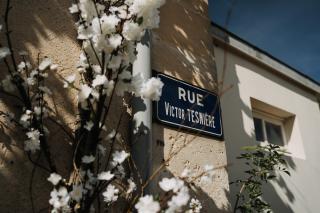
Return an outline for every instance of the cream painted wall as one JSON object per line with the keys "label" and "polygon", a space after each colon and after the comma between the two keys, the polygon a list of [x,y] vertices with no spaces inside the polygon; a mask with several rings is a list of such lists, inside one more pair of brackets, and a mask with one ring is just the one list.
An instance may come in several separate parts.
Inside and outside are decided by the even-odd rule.
{"label": "cream painted wall", "polygon": [[[282,109],[295,115],[295,119],[293,129],[293,134],[288,143],[287,150],[293,154],[285,158],[289,163],[289,170],[292,176],[282,175],[277,180],[273,182],[271,186],[265,187],[265,192],[264,198],[270,202],[275,212],[318,212],[318,194],[320,190],[320,185],[318,182],[320,175],[319,155],[320,145],[319,141],[320,121],[320,117],[319,104],[316,97],[312,92],[305,90],[273,73],[265,67],[263,67],[251,60],[234,52],[227,52],[227,62],[225,71],[225,78],[221,80],[223,73],[224,50],[219,46],[215,46],[214,51],[217,63],[218,74],[219,80],[223,81],[225,89],[232,85],[232,88],[225,92],[221,98],[223,121],[229,168],[228,167],[230,181],[234,180],[242,175],[245,168],[240,161],[236,159],[240,152],[242,146],[255,144],[254,126],[252,116],[252,107],[250,101],[251,97],[259,100],[278,108]],[[230,190],[231,196],[231,202],[234,204],[236,189],[233,185]]]}

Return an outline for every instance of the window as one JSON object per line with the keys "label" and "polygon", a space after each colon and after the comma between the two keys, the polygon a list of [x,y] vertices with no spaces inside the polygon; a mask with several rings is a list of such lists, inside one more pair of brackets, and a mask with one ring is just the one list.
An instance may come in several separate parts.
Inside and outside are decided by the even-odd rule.
{"label": "window", "polygon": [[285,136],[284,131],[283,124],[281,121],[256,113],[254,113],[254,117],[253,117],[255,132],[256,137],[256,141],[263,143],[271,143],[276,145],[283,146],[286,144],[285,141]]}
{"label": "window", "polygon": [[269,143],[281,146],[288,152],[288,156],[294,157],[302,159],[306,159],[303,142],[300,131],[299,124],[298,120],[295,114],[292,113],[285,110],[251,97],[250,99],[253,119],[253,126],[255,134],[256,140],[258,142],[262,145],[266,145]]}

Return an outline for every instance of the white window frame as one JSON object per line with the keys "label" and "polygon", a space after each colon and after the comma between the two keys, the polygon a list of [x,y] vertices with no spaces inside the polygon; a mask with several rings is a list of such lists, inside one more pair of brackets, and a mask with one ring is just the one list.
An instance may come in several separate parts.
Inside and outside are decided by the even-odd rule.
{"label": "white window frame", "polygon": [[[253,118],[257,118],[262,120],[262,128],[264,141],[256,141],[261,144],[259,145],[265,146],[273,143],[268,142],[267,134],[266,130],[266,126],[265,122],[267,122],[280,126],[282,137],[282,139],[284,144],[283,146],[279,145],[282,147],[287,147],[288,142],[286,136],[284,129],[284,119],[280,117],[269,114],[261,111],[255,110],[254,110],[252,114]],[[254,133],[255,131],[255,126],[254,128]]]}

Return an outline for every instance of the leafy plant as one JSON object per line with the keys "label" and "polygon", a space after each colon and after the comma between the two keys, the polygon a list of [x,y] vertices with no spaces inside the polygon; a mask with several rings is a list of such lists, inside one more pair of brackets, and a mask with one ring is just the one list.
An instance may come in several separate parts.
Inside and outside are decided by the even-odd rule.
{"label": "leafy plant", "polygon": [[234,212],[240,211],[241,212],[271,212],[271,205],[262,199],[263,192],[262,191],[262,185],[269,182],[277,177],[277,171],[283,172],[290,175],[290,172],[288,171],[286,166],[287,164],[284,158],[285,151],[278,145],[269,144],[266,146],[254,146],[242,147],[246,152],[241,154],[237,159],[244,159],[246,164],[250,169],[243,172],[248,175],[243,179],[239,179],[229,184],[236,184],[240,186],[240,189],[236,196],[237,197],[234,208]]}

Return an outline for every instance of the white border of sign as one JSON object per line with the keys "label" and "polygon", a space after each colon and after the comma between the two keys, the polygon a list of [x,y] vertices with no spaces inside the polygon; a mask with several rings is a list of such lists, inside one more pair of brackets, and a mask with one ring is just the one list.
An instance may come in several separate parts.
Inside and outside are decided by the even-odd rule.
{"label": "white border of sign", "polygon": [[186,126],[182,124],[178,124],[171,122],[163,120],[161,120],[158,116],[158,101],[156,104],[157,112],[156,110],[156,115],[158,120],[164,123],[170,124],[176,126],[181,126],[185,128],[194,130],[200,132],[204,132],[210,135],[219,136],[220,138],[223,134],[222,118],[220,102],[219,97],[215,94],[209,91],[203,89],[199,87],[194,86],[181,80],[179,80],[167,75],[159,73],[156,73],[156,76],[163,76],[167,78],[169,78],[173,80],[194,88],[201,90],[205,92],[213,95],[217,97],[217,101],[219,101],[219,105],[218,106],[220,114],[220,120],[221,133],[219,134],[217,134],[203,130],[187,126]]}

